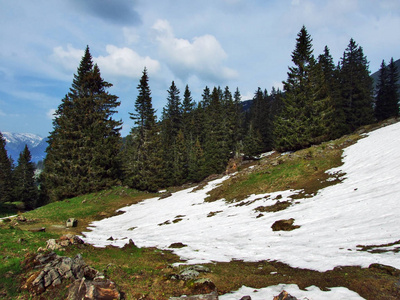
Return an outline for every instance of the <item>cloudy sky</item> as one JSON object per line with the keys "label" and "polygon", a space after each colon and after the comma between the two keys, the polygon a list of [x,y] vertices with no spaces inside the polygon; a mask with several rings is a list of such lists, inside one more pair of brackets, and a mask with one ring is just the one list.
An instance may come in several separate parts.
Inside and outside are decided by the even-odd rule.
{"label": "cloudy sky", "polygon": [[392,56],[396,60],[400,58],[400,0],[151,0],[0,0],[0,130],[19,133],[28,132],[46,136],[52,129],[52,115],[69,89],[86,46],[88,44],[95,63],[99,65],[103,78],[114,85],[110,92],[118,96],[121,102],[117,119],[122,119],[125,124],[121,135],[126,135],[133,124],[127,112],[134,112],[134,104],[137,94],[137,86],[144,67],[148,69],[154,107],[160,113],[166,103],[167,91],[173,79],[183,95],[184,88],[187,83],[195,100],[199,102],[204,86],[229,86],[232,92],[238,87],[244,100],[251,98],[258,87],[269,90],[274,86],[281,87],[282,80],[286,80],[298,32],[304,24],[313,39],[314,55],[320,55],[327,44],[337,64],[352,37],[363,48],[372,72],[378,70],[382,60],[389,61]]}

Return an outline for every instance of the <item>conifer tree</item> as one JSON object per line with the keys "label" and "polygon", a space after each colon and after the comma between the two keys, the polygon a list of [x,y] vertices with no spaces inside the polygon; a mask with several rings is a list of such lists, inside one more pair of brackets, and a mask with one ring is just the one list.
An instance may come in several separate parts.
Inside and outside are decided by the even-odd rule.
{"label": "conifer tree", "polygon": [[394,63],[392,58],[389,65],[387,67],[383,59],[379,73],[379,77],[377,87],[377,91],[375,107],[375,116],[378,121],[384,120],[391,117],[397,117],[399,114],[399,102],[398,87],[397,82],[399,77],[396,65]]}
{"label": "conifer tree", "polygon": [[285,96],[283,99],[284,104],[280,115],[276,118],[274,126],[275,146],[276,150],[297,150],[310,145],[312,139],[310,131],[312,119],[313,92],[311,78],[311,73],[315,65],[315,60],[313,55],[312,40],[304,25],[297,36],[296,43],[296,47],[292,54],[292,59],[294,66],[289,68],[288,77],[287,81],[283,82],[284,86]]}
{"label": "conifer tree", "polygon": [[314,75],[316,99],[316,109],[319,111],[315,114],[319,115],[319,120],[314,138],[320,138],[320,141],[338,138],[343,131],[341,128],[346,121],[346,118],[342,107],[337,99],[340,99],[339,89],[338,72],[333,61],[333,59],[327,46],[325,46],[323,54],[319,55],[317,64],[315,70]]}
{"label": "conifer tree", "polygon": [[205,161],[204,152],[200,142],[198,138],[197,138],[189,153],[188,166],[188,180],[191,181],[197,182],[203,179],[206,175],[204,165],[205,167]]}
{"label": "conifer tree", "polygon": [[63,99],[56,112],[56,117],[53,122],[53,130],[50,134],[43,176],[43,183],[48,192],[51,201],[60,200],[70,197],[107,188],[117,183],[120,175],[120,163],[118,157],[121,144],[120,132],[122,122],[113,119],[112,116],[119,105],[118,98],[106,91],[113,85],[102,79],[98,66],[93,64],[88,46],[81,61],[69,92]]}
{"label": "conifer tree", "polygon": [[220,173],[225,169],[227,161],[228,161],[230,154],[229,144],[227,130],[227,122],[226,113],[223,109],[222,98],[222,92],[220,88],[214,87],[212,92],[209,106],[205,108],[205,129],[204,152],[205,162],[204,169],[206,174]]}
{"label": "conifer tree", "polygon": [[243,128],[244,124],[244,117],[242,112],[241,95],[241,94],[238,87],[237,87],[234,94],[233,99],[233,108],[234,108],[232,117],[233,127],[233,142],[234,148],[233,150],[236,156],[239,156],[243,149],[243,136],[244,132]]}
{"label": "conifer tree", "polygon": [[194,101],[191,95],[188,85],[187,84],[185,88],[184,97],[182,103],[182,125],[181,127],[186,140],[192,141],[194,138],[194,126],[195,128],[194,119],[194,114],[193,112],[195,108],[196,103]]}
{"label": "conifer tree", "polygon": [[124,181],[129,186],[141,190],[155,191],[162,186],[162,171],[161,142],[159,134],[159,129],[156,122],[155,110],[153,109],[152,102],[151,91],[148,82],[147,68],[144,69],[140,82],[137,88],[139,92],[135,102],[135,113],[130,113],[132,118],[135,122],[135,127],[132,127],[123,155],[124,165]]}
{"label": "conifer tree", "polygon": [[0,207],[4,203],[13,201],[14,197],[13,191],[14,189],[15,183],[13,179],[13,164],[10,157],[9,158],[5,147],[7,142],[0,131]]}
{"label": "conifer tree", "polygon": [[34,176],[35,168],[34,164],[31,160],[31,154],[26,144],[24,150],[20,154],[18,161],[18,164],[14,171],[15,175],[16,182],[15,189],[15,196],[18,201],[22,201],[24,204],[26,209],[31,209],[35,208],[38,198],[38,190],[36,185]]}
{"label": "conifer tree", "polygon": [[373,106],[373,82],[370,76],[369,68],[367,58],[364,56],[362,47],[357,45],[355,41],[351,39],[348,46],[345,51],[340,63],[340,76],[341,106],[346,116],[346,122],[347,126],[346,131],[341,134],[345,134],[353,131],[360,126],[372,123],[374,121]]}
{"label": "conifer tree", "polygon": [[399,115],[399,104],[400,98],[399,87],[399,83],[398,85],[400,75],[397,67],[394,62],[393,57],[392,57],[388,67],[389,71],[388,80],[389,88],[388,93],[390,112],[390,116],[398,117]]}

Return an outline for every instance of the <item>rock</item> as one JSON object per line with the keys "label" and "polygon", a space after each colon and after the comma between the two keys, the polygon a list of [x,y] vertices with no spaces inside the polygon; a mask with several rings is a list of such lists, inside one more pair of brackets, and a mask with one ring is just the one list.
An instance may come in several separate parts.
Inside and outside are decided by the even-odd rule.
{"label": "rock", "polygon": [[186,281],[190,280],[194,280],[199,276],[201,272],[206,273],[210,272],[210,269],[204,266],[200,265],[192,265],[194,266],[190,266],[181,271],[177,277],[178,277],[178,279]]}
{"label": "rock", "polygon": [[77,227],[78,223],[78,221],[74,218],[69,218],[66,222],[66,227],[68,228],[73,227]]}
{"label": "rock", "polygon": [[26,217],[22,215],[18,215],[16,218],[17,221],[20,222],[26,222],[27,221]]}
{"label": "rock", "polygon": [[185,281],[192,280],[196,279],[200,274],[199,272],[195,270],[185,269],[179,274],[178,278]]}
{"label": "rock", "polygon": [[173,195],[172,194],[171,192],[166,192],[162,194],[161,195],[159,198],[159,200],[167,198]]}
{"label": "rock", "polygon": [[121,296],[113,282],[105,278],[104,275],[93,268],[85,264],[81,255],[74,256],[74,258],[59,256],[53,252],[48,253],[38,254],[35,256],[26,257],[25,263],[25,267],[39,269],[39,270],[31,275],[22,287],[34,295],[38,295],[46,291],[46,288],[58,286],[65,280],[74,280],[69,293],[68,299],[120,299]]}
{"label": "rock", "polygon": [[284,289],[280,294],[274,297],[273,300],[297,300],[297,298],[288,294]]}
{"label": "rock", "polygon": [[85,278],[76,280],[70,287],[68,296],[66,300],[79,300],[83,299],[88,300],[108,300],[121,299],[121,295],[117,289],[115,283],[108,279],[104,279],[96,278],[93,280],[89,280]]}
{"label": "rock", "polygon": [[200,278],[202,279],[195,280],[191,286],[191,289],[193,293],[198,294],[208,294],[216,290],[216,286],[215,285],[210,279],[206,278]]}
{"label": "rock", "polygon": [[71,245],[79,245],[84,244],[84,241],[77,236],[70,234],[69,234],[61,236],[58,240],[52,239],[48,240],[47,242],[46,249],[51,250],[65,250],[65,247],[67,247]]}
{"label": "rock", "polygon": [[271,227],[273,231],[290,231],[301,227],[297,225],[293,225],[294,221],[294,220],[292,217],[291,219],[283,220],[279,220],[275,222],[274,223]]}
{"label": "rock", "polygon": [[34,228],[28,229],[28,231],[33,232],[45,232],[46,231],[45,227],[42,227],[38,228]]}
{"label": "rock", "polygon": [[239,300],[252,300],[250,296],[244,296]]}
{"label": "rock", "polygon": [[175,249],[186,247],[188,246],[180,242],[177,243],[173,243],[167,248],[177,248]]}
{"label": "rock", "polygon": [[174,297],[170,297],[169,300],[218,300],[218,295],[217,291],[214,291],[208,294],[195,295],[189,296]]}
{"label": "rock", "polygon": [[54,251],[52,250],[58,250],[63,247],[62,246],[58,244],[57,244],[55,239],[50,239],[46,241],[46,249]]}

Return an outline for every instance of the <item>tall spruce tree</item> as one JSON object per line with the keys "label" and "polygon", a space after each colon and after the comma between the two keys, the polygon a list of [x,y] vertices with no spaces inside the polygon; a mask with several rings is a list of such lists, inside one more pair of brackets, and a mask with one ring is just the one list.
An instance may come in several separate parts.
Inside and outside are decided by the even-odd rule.
{"label": "tall spruce tree", "polygon": [[340,73],[339,77],[340,81],[341,100],[341,106],[345,114],[347,128],[343,128],[347,131],[341,133],[344,134],[351,132],[363,125],[369,124],[374,121],[373,102],[373,81],[370,76],[369,67],[367,59],[364,55],[362,47],[358,45],[352,38],[344,53],[340,63]]}
{"label": "tall spruce tree", "polygon": [[211,94],[210,104],[205,109],[205,127],[204,153],[205,162],[204,166],[204,170],[206,174],[220,173],[224,170],[229,159],[230,154],[229,143],[229,137],[227,129],[227,120],[225,107],[223,105],[223,93],[219,86],[214,88]]}
{"label": "tall spruce tree", "polygon": [[343,131],[343,127],[345,127],[346,117],[340,101],[340,93],[339,72],[334,63],[329,48],[325,46],[323,54],[319,55],[318,60],[314,74],[314,79],[316,88],[315,93],[317,110],[319,108],[320,121],[318,125],[318,134],[321,134],[315,138],[321,140],[319,141],[334,139],[340,137]]}
{"label": "tall spruce tree", "polygon": [[184,159],[181,152],[183,145],[177,145],[177,140],[178,132],[181,132],[180,140],[179,143],[185,143],[184,136],[181,128],[182,126],[182,105],[180,97],[180,91],[175,84],[173,80],[170,87],[168,90],[167,103],[163,110],[162,119],[162,129],[161,133],[164,165],[164,177],[167,185],[178,185],[182,183],[182,179],[181,172],[177,170],[185,165],[181,163]]}
{"label": "tall spruce tree", "polygon": [[7,142],[0,131],[0,206],[6,202],[10,202],[14,200],[14,192],[13,194],[15,183],[13,179],[13,164],[10,157],[9,158],[5,147]]}
{"label": "tall spruce tree", "polygon": [[315,60],[313,55],[312,40],[304,25],[298,34],[295,49],[292,54],[293,67],[289,67],[288,78],[286,82],[283,82],[284,86],[285,95],[283,99],[283,107],[280,114],[275,120],[274,126],[275,148],[280,151],[289,150],[297,150],[310,145],[312,140],[310,129],[313,125],[313,89],[311,78],[311,73],[315,65]]}
{"label": "tall spruce tree", "polygon": [[15,175],[15,183],[16,181],[15,190],[15,196],[18,201],[22,201],[24,204],[26,209],[31,209],[35,208],[37,203],[38,197],[38,190],[36,185],[34,176],[35,170],[34,164],[31,160],[31,154],[26,144],[24,150],[20,154],[18,161],[18,164],[14,171]]}
{"label": "tall spruce tree", "polygon": [[111,95],[106,90],[113,85],[102,79],[98,66],[93,64],[88,46],[81,61],[69,92],[63,99],[56,112],[56,116],[53,122],[53,130],[50,134],[43,177],[43,182],[51,200],[54,201],[110,187],[118,182],[120,174],[120,163],[118,156],[121,145],[120,131],[122,122],[113,119],[112,117],[120,103],[117,96]]}
{"label": "tall spruce tree", "polygon": [[392,58],[388,67],[383,60],[380,68],[378,81],[375,107],[375,116],[378,121],[384,120],[391,117],[397,117],[399,114],[399,102],[398,87],[397,83],[399,76],[396,65],[394,63]]}
{"label": "tall spruce tree", "polygon": [[127,138],[127,144],[125,147],[123,155],[124,169],[124,181],[129,186],[141,190],[155,191],[163,185],[162,176],[162,159],[160,151],[161,147],[161,143],[159,135],[159,128],[156,121],[155,111],[152,105],[151,91],[148,83],[149,79],[147,74],[147,70],[145,67],[143,73],[137,88],[139,92],[135,102],[135,113],[130,113],[132,118],[135,122],[135,126],[131,128],[130,134]]}
{"label": "tall spruce tree", "polygon": [[399,111],[399,103],[400,99],[399,86],[398,81],[399,83],[399,78],[400,76],[399,71],[392,57],[390,62],[388,66],[389,71],[388,80],[389,88],[388,93],[390,111],[391,112],[391,116],[398,117],[400,112]]}

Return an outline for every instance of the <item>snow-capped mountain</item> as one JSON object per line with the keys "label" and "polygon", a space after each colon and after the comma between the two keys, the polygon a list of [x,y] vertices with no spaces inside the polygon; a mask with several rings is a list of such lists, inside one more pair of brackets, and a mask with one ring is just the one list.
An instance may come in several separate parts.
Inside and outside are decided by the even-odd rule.
{"label": "snow-capped mountain", "polygon": [[31,152],[33,162],[37,162],[44,159],[46,154],[45,155],[45,150],[47,146],[47,140],[35,134],[29,133],[19,133],[1,132],[6,141],[6,149],[9,156],[11,156],[15,163],[16,163],[18,159],[20,154],[23,150],[26,144]]}

